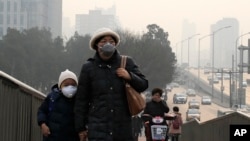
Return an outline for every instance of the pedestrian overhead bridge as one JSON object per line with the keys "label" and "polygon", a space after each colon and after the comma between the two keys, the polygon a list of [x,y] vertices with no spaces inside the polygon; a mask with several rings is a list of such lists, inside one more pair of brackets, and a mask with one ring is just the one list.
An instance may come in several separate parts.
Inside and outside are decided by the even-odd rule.
{"label": "pedestrian overhead bridge", "polygon": [[[1,71],[0,72],[0,128],[0,141],[42,141],[42,136],[40,128],[37,124],[36,118],[37,114],[37,110],[41,103],[45,97],[45,95],[37,90],[29,86],[7,74]],[[198,121],[196,119],[185,123],[182,128],[182,133],[180,141],[229,141],[229,128],[231,124],[250,124],[250,118],[249,116],[239,112],[235,112],[230,114],[201,123]]]}

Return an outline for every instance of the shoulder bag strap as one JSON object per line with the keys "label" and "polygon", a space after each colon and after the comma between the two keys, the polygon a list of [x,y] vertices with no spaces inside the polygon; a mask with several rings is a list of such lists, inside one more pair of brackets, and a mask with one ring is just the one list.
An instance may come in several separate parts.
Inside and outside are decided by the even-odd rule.
{"label": "shoulder bag strap", "polygon": [[121,66],[119,67],[124,68],[125,68],[127,59],[127,56],[122,55],[121,58]]}

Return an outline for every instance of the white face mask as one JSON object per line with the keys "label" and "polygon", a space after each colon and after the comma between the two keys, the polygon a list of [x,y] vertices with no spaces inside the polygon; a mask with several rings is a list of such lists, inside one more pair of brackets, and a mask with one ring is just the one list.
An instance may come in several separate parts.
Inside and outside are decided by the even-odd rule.
{"label": "white face mask", "polygon": [[62,91],[63,95],[67,97],[68,98],[72,98],[75,94],[77,90],[77,87],[76,86],[68,85],[70,86],[66,86],[62,88]]}

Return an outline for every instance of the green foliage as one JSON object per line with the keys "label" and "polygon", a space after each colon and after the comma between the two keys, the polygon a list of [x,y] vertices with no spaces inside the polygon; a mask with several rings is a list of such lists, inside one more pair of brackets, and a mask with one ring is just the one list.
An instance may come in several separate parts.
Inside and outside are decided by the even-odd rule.
{"label": "green foliage", "polygon": [[132,34],[128,31],[123,32],[119,31],[119,35],[121,36],[121,43],[119,46],[119,51],[123,54],[128,55],[133,57],[138,65],[149,81],[149,89],[151,89],[155,87],[165,87],[166,83],[170,83],[173,79],[174,72],[175,68],[175,56],[172,51],[170,45],[169,47],[170,42],[167,40],[168,36],[168,33],[166,32],[158,26],[154,24],[147,26],[148,30],[148,32],[147,32],[141,36]]}
{"label": "green foliage", "polygon": [[80,72],[80,69],[83,63],[89,58],[93,56],[95,52],[92,50],[90,50],[89,45],[90,36],[89,35],[81,36],[76,33],[75,34],[75,35],[69,39],[68,43],[67,41],[66,50],[67,50],[66,54],[65,58],[66,57],[65,61],[68,66],[66,67],[71,68],[73,69],[71,70],[77,73]]}
{"label": "green foliage", "polygon": [[[22,31],[18,31],[14,29],[8,29],[7,33],[0,42],[0,70],[3,71],[41,91],[47,93],[53,84],[57,83],[60,72],[69,69],[79,75],[82,64],[89,58],[94,56],[95,51],[89,49],[89,45],[90,35],[81,36],[77,32],[64,45],[61,37],[52,38],[50,31],[43,29],[34,28]],[[149,89],[156,87],[164,87],[166,83],[172,82],[175,66],[175,57],[170,47],[170,43],[168,40],[168,33],[158,26],[154,24],[147,26],[148,32],[142,35],[138,35],[128,31],[123,31],[121,30],[117,31],[121,37],[121,42],[118,48],[121,54],[128,55],[132,57],[145,75],[149,81]]]}

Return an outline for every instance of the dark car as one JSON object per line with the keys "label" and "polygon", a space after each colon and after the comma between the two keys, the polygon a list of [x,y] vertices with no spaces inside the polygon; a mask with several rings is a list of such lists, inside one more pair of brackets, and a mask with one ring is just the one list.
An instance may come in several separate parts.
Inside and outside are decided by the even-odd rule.
{"label": "dark car", "polygon": [[184,93],[177,93],[175,94],[174,94],[173,98],[173,102],[174,104],[179,103],[184,103],[184,105],[187,101],[187,95]]}

